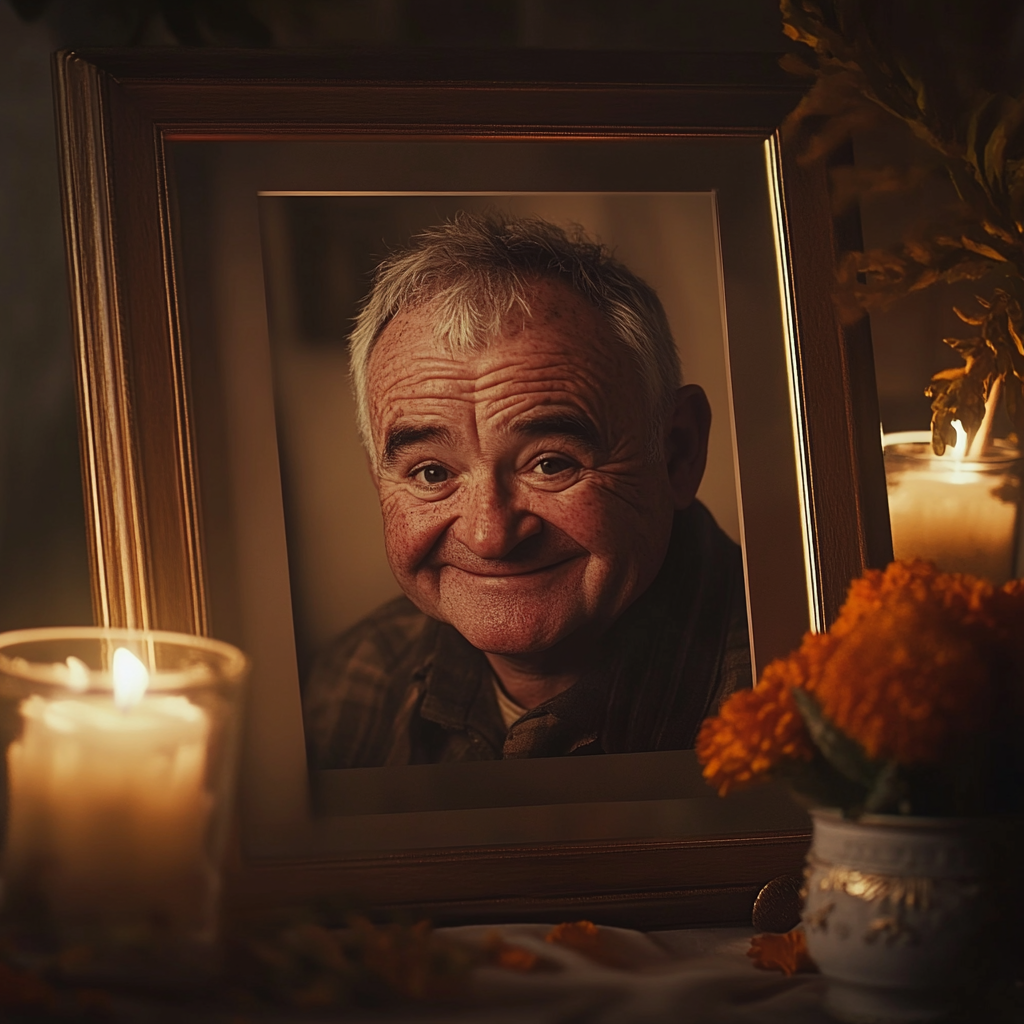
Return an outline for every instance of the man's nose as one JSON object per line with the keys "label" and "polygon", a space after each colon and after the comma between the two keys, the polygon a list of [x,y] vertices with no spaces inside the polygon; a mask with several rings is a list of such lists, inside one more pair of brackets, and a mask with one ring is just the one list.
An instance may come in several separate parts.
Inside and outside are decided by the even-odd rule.
{"label": "man's nose", "polygon": [[510,488],[499,479],[490,477],[472,482],[462,490],[460,514],[451,528],[455,538],[476,556],[487,559],[501,559],[506,557],[524,540],[539,533],[543,525],[541,518],[520,503]]}

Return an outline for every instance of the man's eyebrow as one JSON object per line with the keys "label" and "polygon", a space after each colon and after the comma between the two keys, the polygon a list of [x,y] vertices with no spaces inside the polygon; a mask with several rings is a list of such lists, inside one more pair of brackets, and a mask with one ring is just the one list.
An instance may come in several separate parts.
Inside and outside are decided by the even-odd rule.
{"label": "man's eyebrow", "polygon": [[386,435],[381,460],[382,466],[391,466],[404,451],[424,441],[431,441],[436,440],[445,443],[451,443],[451,433],[447,428],[440,426],[399,426],[390,429]]}
{"label": "man's eyebrow", "polygon": [[559,436],[578,441],[589,449],[596,451],[601,448],[601,438],[597,428],[590,419],[584,416],[565,412],[552,412],[516,421],[511,428],[517,434],[535,437],[546,436]]}

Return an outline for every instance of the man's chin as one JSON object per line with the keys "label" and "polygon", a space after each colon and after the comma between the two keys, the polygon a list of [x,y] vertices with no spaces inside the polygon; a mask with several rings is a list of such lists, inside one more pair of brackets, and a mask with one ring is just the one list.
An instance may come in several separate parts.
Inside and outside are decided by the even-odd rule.
{"label": "man's chin", "polygon": [[487,654],[508,657],[526,657],[542,654],[558,644],[565,636],[559,635],[536,634],[510,635],[508,633],[494,634],[487,632],[476,632],[459,629],[459,631],[472,646]]}
{"label": "man's chin", "polygon": [[542,653],[552,648],[573,632],[578,624],[570,618],[560,618],[549,614],[536,617],[507,617],[499,614],[471,617],[455,616],[446,619],[473,646],[485,653],[502,656],[527,656]]}

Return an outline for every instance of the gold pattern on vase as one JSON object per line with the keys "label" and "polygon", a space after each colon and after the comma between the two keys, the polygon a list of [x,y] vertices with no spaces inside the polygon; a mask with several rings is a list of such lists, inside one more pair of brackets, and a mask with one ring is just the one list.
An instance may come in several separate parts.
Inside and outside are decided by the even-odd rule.
{"label": "gold pattern on vase", "polygon": [[[814,856],[812,851],[805,869],[806,890],[826,894],[844,894],[869,904],[878,904],[879,915],[869,920],[862,939],[870,944],[882,939],[887,946],[897,942],[916,943],[920,941],[919,929],[908,921],[907,914],[937,912],[952,898],[954,902],[976,897],[980,890],[979,884],[958,879],[937,879],[922,877],[895,876],[869,872],[830,863]],[[821,903],[812,910],[809,901],[803,920],[810,930],[828,931],[830,917],[835,909],[834,901]]]}

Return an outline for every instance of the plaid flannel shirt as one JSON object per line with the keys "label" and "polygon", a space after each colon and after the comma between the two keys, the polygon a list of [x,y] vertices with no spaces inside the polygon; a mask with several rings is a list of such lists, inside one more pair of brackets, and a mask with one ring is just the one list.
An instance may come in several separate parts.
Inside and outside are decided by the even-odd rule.
{"label": "plaid flannel shirt", "polygon": [[752,684],[740,549],[722,532],[704,506],[697,502],[676,515],[668,555],[654,582],[603,636],[594,669],[563,693],[530,710],[506,729],[497,703],[492,672],[485,656],[450,626],[429,618],[403,597],[387,603],[333,642],[318,660],[302,692],[309,766],[322,769],[691,748],[701,723],[730,692]]}

